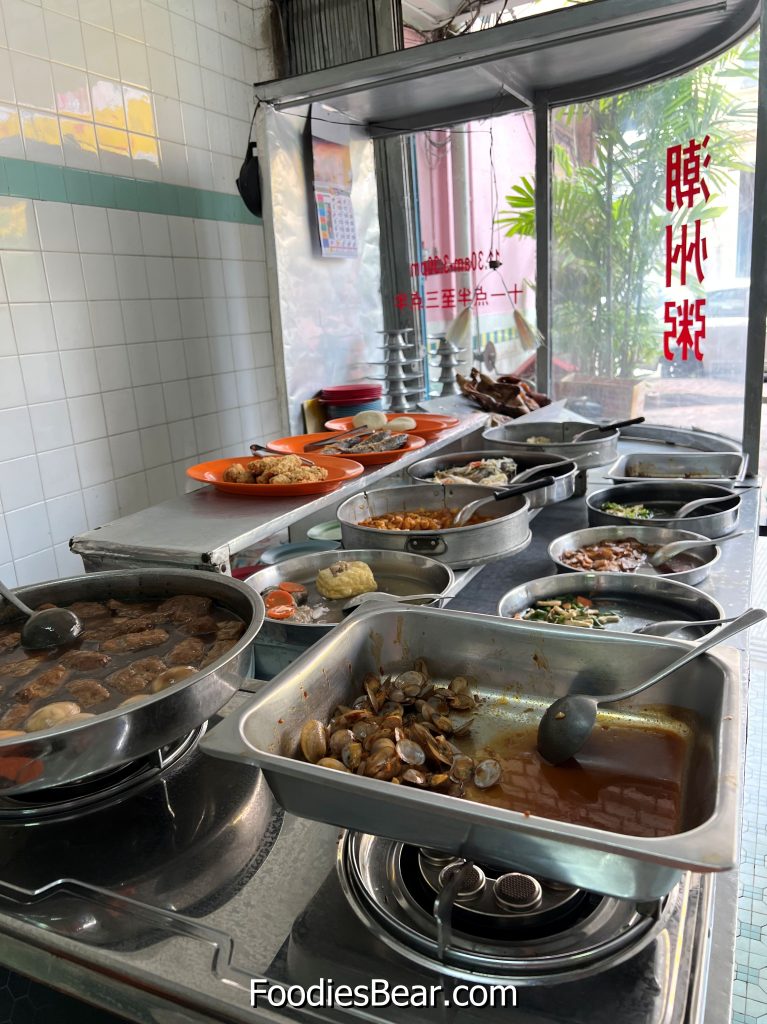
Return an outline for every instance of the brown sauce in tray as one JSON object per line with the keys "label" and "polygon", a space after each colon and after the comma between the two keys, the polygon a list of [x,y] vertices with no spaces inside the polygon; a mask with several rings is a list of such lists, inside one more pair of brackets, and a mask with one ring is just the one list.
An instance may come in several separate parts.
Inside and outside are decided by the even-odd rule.
{"label": "brown sauce in tray", "polygon": [[[31,732],[61,724],[76,715],[94,715],[114,709],[126,701],[146,697],[195,674],[226,653],[244,632],[246,624],[238,617],[204,597],[179,595],[133,602],[111,599],[100,602],[78,602],[68,605],[81,619],[85,628],[76,644],[44,651],[26,651],[20,644],[19,630],[23,621],[18,619],[0,625],[0,740],[9,737],[5,730]],[[56,704],[56,721],[47,723],[36,713]]]}
{"label": "brown sauce in tray", "polygon": [[500,731],[482,747],[501,763],[502,776],[500,784],[480,791],[472,783],[466,786],[465,797],[481,803],[630,836],[657,837],[672,835],[681,831],[683,778],[687,761],[688,741],[677,732],[665,729],[633,726],[601,725],[599,721],[578,759],[555,767],[545,762],[536,751],[536,732],[527,729]]}

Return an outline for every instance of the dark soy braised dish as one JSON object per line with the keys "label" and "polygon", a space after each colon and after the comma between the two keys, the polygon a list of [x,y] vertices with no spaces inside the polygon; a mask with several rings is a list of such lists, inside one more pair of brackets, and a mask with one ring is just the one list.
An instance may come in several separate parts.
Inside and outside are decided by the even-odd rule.
{"label": "dark soy braised dish", "polygon": [[234,645],[246,628],[241,619],[204,596],[178,595],[161,599],[125,602],[112,598],[102,602],[79,601],[66,606],[83,621],[85,629],[75,646],[43,651],[26,651],[20,644],[19,620],[0,626],[0,740],[70,723],[75,724],[122,705],[133,704],[201,671],[224,654]]}

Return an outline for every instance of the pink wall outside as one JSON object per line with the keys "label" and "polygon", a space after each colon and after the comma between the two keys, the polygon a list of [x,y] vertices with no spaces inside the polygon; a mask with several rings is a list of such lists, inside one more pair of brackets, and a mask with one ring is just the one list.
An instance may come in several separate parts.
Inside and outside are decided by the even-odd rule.
{"label": "pink wall outside", "polygon": [[[503,266],[500,271],[509,290],[516,284],[525,291],[517,301],[523,310],[531,312],[534,306],[534,293],[523,281],[535,279],[535,244],[533,239],[505,237],[502,229],[491,229],[496,213],[490,151],[492,122],[492,162],[494,166],[498,208],[504,209],[506,192],[524,176],[531,177],[534,173],[535,152],[531,114],[511,114],[458,127],[456,131],[467,132],[469,160],[469,252],[457,252],[455,241],[455,220],[452,197],[452,135],[445,131],[422,133],[416,137],[422,242],[427,256],[448,254],[452,260],[481,252],[485,260],[491,247],[499,250]],[[487,305],[477,306],[478,323],[474,325],[476,333],[510,327],[512,309],[506,296],[492,297],[492,293],[503,293],[503,287],[496,273],[482,281],[488,270],[471,271],[472,289],[481,285],[488,295]],[[450,273],[426,277],[423,290],[458,288],[457,274]],[[456,315],[462,307],[459,302],[454,310],[426,309],[430,327],[436,328]],[[415,291],[418,279],[411,278]]]}

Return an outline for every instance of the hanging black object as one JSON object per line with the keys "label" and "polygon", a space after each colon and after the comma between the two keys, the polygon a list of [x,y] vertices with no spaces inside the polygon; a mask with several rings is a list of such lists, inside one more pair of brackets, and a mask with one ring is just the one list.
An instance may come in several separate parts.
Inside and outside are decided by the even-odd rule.
{"label": "hanging black object", "polygon": [[259,162],[256,143],[249,139],[245,158],[241,167],[236,183],[240,194],[248,210],[256,217],[261,217],[263,206]]}

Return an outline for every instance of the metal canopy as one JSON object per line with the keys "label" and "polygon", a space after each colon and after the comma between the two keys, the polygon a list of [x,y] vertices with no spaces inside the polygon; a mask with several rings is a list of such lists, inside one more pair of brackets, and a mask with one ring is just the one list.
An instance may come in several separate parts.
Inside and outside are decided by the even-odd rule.
{"label": "metal canopy", "polygon": [[367,124],[372,136],[385,136],[453,125],[530,106],[545,93],[548,104],[571,102],[649,82],[684,70],[726,50],[758,24],[760,0],[593,0],[587,3],[496,27],[307,74],[256,85],[259,98],[280,110],[315,102],[328,102],[358,122]]}

